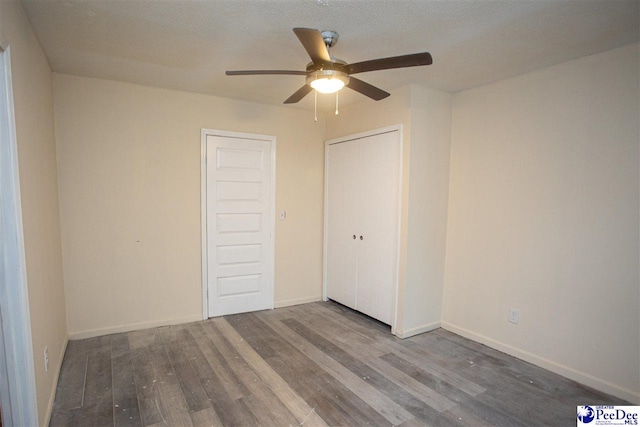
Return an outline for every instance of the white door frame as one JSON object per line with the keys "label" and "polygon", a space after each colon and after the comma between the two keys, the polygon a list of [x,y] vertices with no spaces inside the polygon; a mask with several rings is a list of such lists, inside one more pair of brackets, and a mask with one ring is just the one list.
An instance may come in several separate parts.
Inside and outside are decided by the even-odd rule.
{"label": "white door frame", "polygon": [[327,249],[328,227],[328,175],[327,171],[328,161],[328,147],[334,144],[397,131],[399,140],[399,170],[397,210],[398,215],[397,228],[396,259],[396,272],[394,280],[393,305],[393,311],[391,329],[391,333],[395,335],[398,318],[399,281],[401,244],[402,206],[402,188],[403,166],[403,129],[402,124],[398,124],[333,139],[325,141],[324,198],[324,226],[323,249],[323,284],[322,297],[324,301],[328,301],[327,292]]}
{"label": "white door frame", "polygon": [[11,72],[10,49],[0,45],[0,234],[0,316],[2,323],[0,330],[0,367],[1,372],[0,389],[3,421],[5,425],[38,425],[37,399],[36,394],[26,269],[20,191],[16,134]]}
{"label": "white door frame", "polygon": [[207,169],[206,165],[207,157],[207,145],[206,141],[208,136],[217,136],[242,139],[267,140],[271,142],[271,192],[270,196],[272,201],[271,206],[271,224],[270,233],[272,237],[271,242],[272,247],[271,250],[274,255],[272,259],[271,277],[269,279],[273,287],[273,294],[275,299],[275,229],[276,207],[275,191],[276,187],[276,136],[207,129],[201,129],[201,256],[202,278],[202,294],[203,320],[209,319],[208,302],[208,255],[207,232]]}

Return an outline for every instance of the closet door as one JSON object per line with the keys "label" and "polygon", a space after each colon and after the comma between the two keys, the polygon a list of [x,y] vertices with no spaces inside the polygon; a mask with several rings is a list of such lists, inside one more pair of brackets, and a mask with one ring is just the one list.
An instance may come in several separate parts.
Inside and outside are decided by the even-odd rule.
{"label": "closet door", "polygon": [[394,294],[396,278],[399,174],[399,144],[398,131],[371,136],[357,141],[359,146],[357,188],[358,201],[357,206],[358,227],[357,244],[357,286],[356,309],[387,324],[392,324]]}
{"label": "closet door", "polygon": [[359,183],[358,162],[357,163],[359,145],[351,142],[332,144],[327,147],[326,167],[327,181],[327,198],[326,263],[326,297],[356,309],[357,260],[356,252],[359,241],[357,235],[357,216],[358,212],[357,187]]}
{"label": "closet door", "polygon": [[396,129],[391,130],[387,128],[375,133],[361,134],[327,142],[326,154],[325,273],[326,297],[362,312],[387,324],[393,324],[393,305],[396,286],[399,215],[398,211],[400,170],[400,132]]}

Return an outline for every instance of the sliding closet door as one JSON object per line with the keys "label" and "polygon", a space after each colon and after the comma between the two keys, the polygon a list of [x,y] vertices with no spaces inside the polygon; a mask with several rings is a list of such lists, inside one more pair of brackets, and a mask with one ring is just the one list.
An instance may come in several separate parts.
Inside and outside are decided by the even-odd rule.
{"label": "sliding closet door", "polygon": [[399,143],[398,132],[392,132],[372,136],[359,140],[358,207],[358,215],[357,286],[356,308],[360,311],[387,324],[391,324],[393,312],[393,301],[395,286],[397,249],[399,169]]}
{"label": "sliding closet door", "polygon": [[326,269],[327,297],[352,308],[356,308],[357,259],[356,254],[358,241],[356,236],[357,228],[358,200],[356,199],[358,192],[357,187],[359,183],[357,158],[359,148],[358,144],[346,142],[328,146],[326,160],[327,186],[326,190],[328,195],[326,242]]}

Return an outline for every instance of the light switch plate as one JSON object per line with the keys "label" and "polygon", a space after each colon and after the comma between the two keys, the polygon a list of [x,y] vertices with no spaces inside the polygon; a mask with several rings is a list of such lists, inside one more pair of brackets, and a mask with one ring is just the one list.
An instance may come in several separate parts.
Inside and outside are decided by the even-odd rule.
{"label": "light switch plate", "polygon": [[519,318],[519,311],[516,309],[510,308],[509,313],[509,320],[511,323],[518,324]]}

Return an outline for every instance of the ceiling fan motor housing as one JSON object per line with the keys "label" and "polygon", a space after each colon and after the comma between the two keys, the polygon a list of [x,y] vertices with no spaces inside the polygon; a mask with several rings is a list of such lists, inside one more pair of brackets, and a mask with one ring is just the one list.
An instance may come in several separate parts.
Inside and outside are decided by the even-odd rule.
{"label": "ceiling fan motor housing", "polygon": [[347,62],[335,57],[331,57],[331,63],[325,63],[319,66],[319,65],[313,62],[308,63],[306,67],[306,72],[311,72],[321,70],[340,70],[348,64]]}

